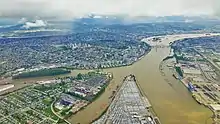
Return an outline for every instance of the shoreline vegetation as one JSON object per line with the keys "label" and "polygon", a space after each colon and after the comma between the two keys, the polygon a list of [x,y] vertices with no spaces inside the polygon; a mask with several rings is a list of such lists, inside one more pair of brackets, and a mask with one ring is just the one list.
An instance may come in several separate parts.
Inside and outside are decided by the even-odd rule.
{"label": "shoreline vegetation", "polygon": [[149,49],[145,52],[146,53],[142,55],[137,58],[137,60],[132,62],[133,63],[123,65],[122,63],[122,65],[118,65],[110,67],[100,68],[91,68],[87,69],[83,68],[76,68],[69,66],[53,68],[37,70],[37,71],[24,72],[13,76],[12,77],[13,80],[19,79],[32,78],[41,77],[50,76],[54,76],[58,75],[67,74],[71,73],[71,70],[98,70],[103,69],[118,68],[123,67],[130,66],[137,62],[145,56],[151,51],[151,47],[149,45]]}
{"label": "shoreline vegetation", "polygon": [[[87,106],[93,102],[101,96],[101,94],[105,92],[106,88],[110,83],[113,78],[113,74],[111,73],[101,72],[97,71],[93,71],[85,74],[78,73],[78,75],[76,76],[70,77],[65,77],[57,79],[58,80],[62,80],[65,82],[60,81],[62,82],[58,83],[50,84],[37,84],[33,86],[28,86],[17,90],[17,92],[21,91],[23,88],[23,90],[32,91],[37,91],[43,93],[46,97],[41,102],[47,106],[43,111],[45,112],[44,115],[50,118],[50,117],[54,117],[52,119],[58,122],[56,123],[58,124],[62,124],[60,123],[66,124],[70,123],[68,120],[69,117],[86,108],[86,106]],[[49,85],[57,85],[61,86],[68,83],[68,80],[67,78],[69,78],[71,80],[80,81],[84,81],[89,79],[93,77],[94,76],[102,76],[100,75],[106,76],[106,79],[104,85],[101,85],[100,91],[96,94],[90,99],[84,98],[81,96],[72,94],[68,94],[68,92],[64,90],[59,93],[60,94],[67,94],[79,99],[82,100],[88,101],[88,103],[87,105],[80,108],[80,109],[73,113],[71,110],[74,105],[69,108],[65,110],[56,111],[55,103],[61,98],[60,95],[54,96],[52,94],[48,94],[52,88],[55,92],[56,91],[58,90],[54,87]],[[45,85],[50,86],[49,90],[46,89],[42,88],[36,88],[39,86],[47,86]],[[5,97],[9,96],[14,93],[11,92],[6,94],[3,96]],[[46,101],[46,98],[49,98],[49,100],[47,99]],[[66,80],[67,82],[66,82],[63,80]],[[30,89],[30,90],[28,90],[26,89]],[[31,89],[35,89],[33,90],[31,90]],[[59,86],[58,89],[60,88]]]}
{"label": "shoreline vegetation", "polygon": [[[93,96],[95,97],[90,98],[86,98],[76,94],[67,92],[67,94],[71,95],[82,100],[85,100],[89,102],[87,105],[81,108],[77,111],[73,113],[69,113],[69,114],[64,116],[64,118],[68,120],[71,116],[76,114],[87,107],[89,105],[99,98],[105,91],[108,86],[112,80],[113,79],[113,74],[110,74],[112,77],[108,77],[108,79],[107,79],[105,84],[101,87],[100,91],[95,95]],[[82,80],[82,77],[81,79],[82,74],[80,73],[75,77],[79,79],[76,80]],[[97,73],[100,71],[94,72],[96,71],[93,71],[86,74],[90,75],[92,73]],[[107,111],[107,110],[108,109],[104,110]],[[104,111],[103,114],[105,113]],[[80,74],[81,76],[79,76]]]}
{"label": "shoreline vegetation", "polygon": [[[141,55],[143,56],[138,57],[138,59],[130,64],[126,65],[116,66],[104,68],[99,68],[97,69],[102,69],[115,68],[127,66],[133,65],[135,63],[139,61],[151,51],[151,47],[150,46],[149,50],[146,51],[145,54]],[[73,70],[76,68],[66,67],[60,67],[58,68],[53,68],[55,69],[59,69],[67,71],[66,72],[66,73],[63,74],[71,73],[71,70]],[[44,76],[55,76],[53,75],[39,75],[41,76],[37,75],[39,76],[31,76],[33,77],[32,78]],[[25,76],[22,77],[21,75],[22,78],[20,78],[18,77],[17,79],[30,78],[31,78],[32,77]],[[167,57],[162,60],[165,61],[171,58],[169,57]],[[79,70],[92,70],[90,69],[76,69]],[[109,108],[107,106],[106,110],[105,109],[103,113],[106,113],[104,112]],[[173,59],[175,56],[172,56]],[[11,77],[14,79],[16,79],[16,78]],[[54,73],[58,75],[60,74]],[[25,74],[28,75],[30,74]],[[82,108],[83,109],[86,107]]]}

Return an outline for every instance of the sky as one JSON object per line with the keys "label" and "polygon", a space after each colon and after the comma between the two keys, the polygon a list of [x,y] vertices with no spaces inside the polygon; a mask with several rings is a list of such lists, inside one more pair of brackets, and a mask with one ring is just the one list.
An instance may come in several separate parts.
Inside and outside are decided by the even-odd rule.
{"label": "sky", "polygon": [[104,15],[125,15],[133,17],[138,16],[165,16],[182,15],[189,16],[208,15],[212,16],[216,15],[220,15],[220,0],[0,0],[0,17],[37,17],[35,16],[42,17],[70,18],[81,17],[91,14]]}

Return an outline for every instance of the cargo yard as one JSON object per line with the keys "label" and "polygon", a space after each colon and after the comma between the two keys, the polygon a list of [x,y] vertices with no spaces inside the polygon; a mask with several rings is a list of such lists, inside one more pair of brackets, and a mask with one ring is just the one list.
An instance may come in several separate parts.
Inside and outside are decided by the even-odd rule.
{"label": "cargo yard", "polygon": [[124,123],[122,124],[139,124],[137,123],[144,124],[160,124],[159,119],[153,115],[150,109],[151,105],[148,100],[145,96],[143,96],[136,83],[136,80],[134,75],[130,75],[126,77],[125,77],[124,81],[122,85],[114,97],[115,97],[112,102],[105,114],[100,118],[92,124],[103,124],[107,123],[118,124]]}

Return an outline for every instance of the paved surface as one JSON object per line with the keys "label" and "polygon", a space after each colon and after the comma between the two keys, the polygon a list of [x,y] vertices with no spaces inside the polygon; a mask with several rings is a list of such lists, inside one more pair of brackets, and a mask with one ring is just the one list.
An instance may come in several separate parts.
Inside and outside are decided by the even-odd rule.
{"label": "paved surface", "polygon": [[156,123],[153,118],[151,113],[149,110],[150,105],[147,99],[141,95],[141,94],[137,86],[133,76],[128,76],[125,80],[121,87],[117,93],[114,100],[113,101],[109,107],[107,111],[100,119],[93,123],[96,124],[105,124],[103,123],[110,124],[156,124]]}

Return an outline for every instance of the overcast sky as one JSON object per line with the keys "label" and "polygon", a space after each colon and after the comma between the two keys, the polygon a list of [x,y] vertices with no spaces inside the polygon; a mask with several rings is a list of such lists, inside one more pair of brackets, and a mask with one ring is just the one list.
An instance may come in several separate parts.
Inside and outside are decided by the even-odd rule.
{"label": "overcast sky", "polygon": [[87,15],[93,13],[93,14],[110,15],[118,15],[141,16],[161,16],[182,15],[186,15],[190,16],[197,15],[218,15],[220,12],[220,0],[0,0],[0,16],[19,17],[33,17],[37,16],[42,17],[57,17],[68,18],[79,17]]}

